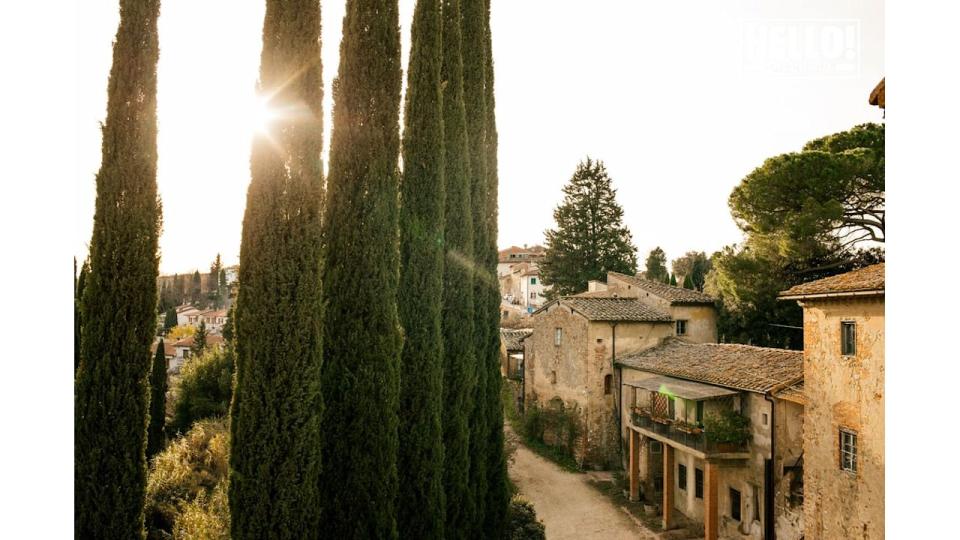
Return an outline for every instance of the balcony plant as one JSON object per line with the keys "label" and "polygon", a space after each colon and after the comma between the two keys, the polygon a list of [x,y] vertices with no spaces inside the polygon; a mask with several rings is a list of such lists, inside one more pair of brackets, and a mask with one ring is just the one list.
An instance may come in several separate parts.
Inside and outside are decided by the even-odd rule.
{"label": "balcony plant", "polygon": [[750,419],[735,411],[726,409],[723,413],[706,416],[704,431],[708,442],[715,444],[720,451],[735,451],[751,439]]}
{"label": "balcony plant", "polygon": [[701,434],[703,430],[699,425],[682,421],[677,421],[673,424],[678,430],[687,433],[697,435]]}

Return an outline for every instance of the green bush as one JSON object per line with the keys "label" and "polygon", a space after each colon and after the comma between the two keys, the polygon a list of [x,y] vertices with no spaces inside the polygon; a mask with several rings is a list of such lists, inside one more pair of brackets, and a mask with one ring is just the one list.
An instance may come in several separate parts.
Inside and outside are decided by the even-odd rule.
{"label": "green bush", "polygon": [[232,382],[234,361],[233,356],[229,349],[212,349],[200,356],[188,359],[182,368],[172,420],[168,426],[169,434],[186,433],[194,422],[200,419],[227,416],[232,393]]}
{"label": "green bush", "polygon": [[536,512],[532,504],[518,496],[514,496],[510,502],[507,513],[507,522],[504,531],[504,540],[545,540],[545,528],[542,522],[537,519]]}
{"label": "green bush", "polygon": [[197,422],[185,435],[173,441],[153,459],[148,477],[145,510],[148,539],[168,538],[172,535],[177,538],[229,538],[229,514],[225,492],[229,465],[229,432],[226,419],[210,419]]}
{"label": "green bush", "polygon": [[535,403],[530,403],[520,420],[520,433],[527,447],[538,454],[551,460],[570,471],[578,471],[582,469],[575,456],[575,446],[582,432],[582,428],[578,412],[574,410],[564,410],[561,406],[541,407]]}
{"label": "green bush", "polygon": [[724,443],[741,444],[747,442],[751,438],[750,423],[748,418],[737,412],[732,410],[725,410],[718,415],[709,415],[704,420],[704,429],[707,440],[714,443]]}

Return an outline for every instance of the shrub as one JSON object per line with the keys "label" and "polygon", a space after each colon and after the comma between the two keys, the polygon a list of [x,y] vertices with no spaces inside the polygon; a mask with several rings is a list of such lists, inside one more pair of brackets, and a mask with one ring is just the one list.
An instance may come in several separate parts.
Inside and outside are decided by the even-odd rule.
{"label": "shrub", "polygon": [[545,528],[543,523],[537,519],[536,512],[532,504],[518,496],[514,496],[510,502],[507,513],[507,522],[504,531],[504,540],[545,540]]}
{"label": "shrub", "polygon": [[181,374],[176,395],[173,418],[168,427],[170,434],[186,433],[193,423],[200,419],[225,416],[228,412],[232,393],[233,355],[229,348],[225,349],[217,348],[206,352],[202,355],[188,359],[181,369]]}
{"label": "shrub", "polygon": [[747,442],[751,436],[749,419],[736,411],[730,410],[725,410],[718,415],[710,415],[704,419],[704,429],[707,440],[714,443],[726,443],[741,444]]}
{"label": "shrub", "polygon": [[[152,461],[148,478],[145,511],[148,537],[152,539],[169,538],[171,534],[178,538],[227,538],[229,530],[229,516],[225,494],[229,455],[229,434],[226,419],[209,419],[198,422],[183,436],[175,440]],[[212,531],[222,531],[219,536]]]}

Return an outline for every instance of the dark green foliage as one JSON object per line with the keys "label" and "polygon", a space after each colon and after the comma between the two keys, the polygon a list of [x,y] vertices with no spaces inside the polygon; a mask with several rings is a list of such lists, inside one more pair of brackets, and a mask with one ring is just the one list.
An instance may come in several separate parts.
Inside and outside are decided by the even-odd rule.
{"label": "dark green foliage", "polygon": [[694,283],[691,275],[687,274],[684,278],[682,286],[683,288],[692,290],[695,289]]}
{"label": "dark green foliage", "polygon": [[201,304],[202,300],[202,285],[201,276],[198,270],[193,274],[191,282],[191,286],[190,299],[192,303],[197,305]]}
{"label": "dark green foliage", "polygon": [[207,337],[208,333],[206,327],[205,321],[201,321],[201,322],[193,336],[193,343],[190,350],[192,356],[198,356],[203,354],[207,346]]}
{"label": "dark green foliage", "polygon": [[398,8],[396,0],[348,0],[344,19],[338,75],[333,87],[333,128],[330,150],[327,203],[324,218],[324,289],[328,315],[324,327],[323,393],[328,407],[323,422],[325,464],[322,479],[323,535],[333,538],[392,538],[397,536],[396,518],[400,369],[402,338],[397,307],[399,272],[399,116],[401,72]]}
{"label": "dark green foliage", "polygon": [[646,265],[645,278],[652,281],[660,282],[670,284],[670,274],[666,266],[667,259],[663,250],[658,246],[650,252],[646,260]]}
{"label": "dark green foliage", "polygon": [[749,234],[759,234],[776,239],[779,252],[784,255],[804,255],[816,250],[815,244],[835,242],[842,249],[853,247],[865,241],[883,242],[885,238],[885,125],[863,124],[846,131],[808,142],[801,152],[790,153],[770,158],[743,179],[730,195],[729,204],[734,218],[742,230]]}
{"label": "dark green foliage", "polygon": [[191,358],[182,366],[173,409],[173,417],[166,431],[172,435],[186,433],[197,420],[224,416],[228,413],[231,401],[234,366],[235,359],[229,348],[211,350],[200,356]]}
{"label": "dark green foliage", "polygon": [[[711,268],[711,263],[704,252],[690,251],[681,257],[672,261],[671,266],[674,274],[684,276],[683,288],[694,289],[702,292],[704,287],[706,277]],[[687,286],[688,277],[691,285]]]}
{"label": "dark green foliage", "polygon": [[400,282],[397,310],[406,336],[401,357],[399,451],[398,457],[399,493],[397,505],[397,526],[401,538],[442,538],[445,512],[443,486],[443,442],[441,422],[443,399],[443,347],[441,327],[444,222],[443,139],[442,108],[440,78],[442,25],[440,0],[418,0],[411,31],[412,38],[404,119],[403,148],[404,171],[400,189]]}
{"label": "dark green foliage", "polygon": [[167,363],[163,340],[159,339],[157,343],[150,378],[150,418],[148,428],[148,438],[146,454],[148,460],[163,448],[165,441],[164,432],[167,384]]}
{"label": "dark green foliage", "polygon": [[90,271],[83,289],[82,313],[81,360],[75,379],[75,455],[74,478],[75,538],[131,539],[144,537],[144,505],[146,481],[146,449],[152,338],[156,328],[158,261],[157,245],[161,214],[156,185],[156,67],[159,53],[157,28],[158,0],[120,0],[120,22],[113,48],[113,60],[108,87],[107,117],[103,126],[102,163],[96,178],[97,197],[90,251]]}
{"label": "dark green foliage", "polygon": [[446,499],[445,535],[448,539],[469,538],[471,524],[469,510],[472,506],[473,492],[469,485],[470,453],[470,417],[474,400],[475,365],[473,264],[474,238],[465,111],[464,107],[459,0],[445,0],[442,9],[443,27],[442,31],[443,51],[441,74],[443,90],[444,164],[445,194],[445,259],[443,277],[443,297],[442,328],[444,344],[443,418],[444,458],[444,488]]}
{"label": "dark green foliage", "polygon": [[544,285],[552,285],[552,289],[547,294],[549,298],[586,291],[588,280],[605,280],[607,272],[614,271],[630,275],[635,274],[637,266],[636,251],[630,232],[622,222],[623,210],[615,200],[616,192],[601,160],[594,161],[589,158],[579,164],[569,183],[563,188],[564,200],[553,213],[558,228],[545,231],[546,245],[545,259],[539,264]]}
{"label": "dark green foliage", "polygon": [[487,356],[486,367],[488,375],[486,393],[488,447],[487,452],[487,491],[484,520],[480,529],[487,535],[499,536],[504,528],[512,489],[507,474],[507,460],[503,428],[504,424],[503,410],[500,403],[501,388],[503,381],[500,371],[500,299],[499,288],[496,284],[496,269],[498,261],[498,189],[499,185],[497,152],[498,148],[498,135],[496,125],[494,90],[494,70],[490,21],[490,0],[485,3],[483,27],[484,31],[485,144],[484,148],[487,183],[487,255],[485,261],[487,296]]}
{"label": "dark green foliage", "polygon": [[532,504],[525,500],[519,497],[514,497],[509,503],[509,508],[507,512],[507,521],[502,538],[505,540],[546,540],[545,527],[543,523],[537,519],[536,512]]}
{"label": "dark green foliage", "polygon": [[323,361],[322,241],[321,217],[323,213],[322,119],[321,12],[317,0],[268,0],[265,12],[258,92],[280,116],[252,142],[251,177],[242,231],[239,286],[235,317],[236,361],[235,388],[230,408],[233,451],[230,460],[229,497],[232,539],[320,537],[320,485],[323,402],[321,375]]}
{"label": "dark green foliage", "polygon": [[[470,419],[470,452],[471,456],[469,482],[471,493],[467,508],[470,513],[470,536],[477,537],[482,534],[488,485],[487,471],[489,458],[489,414],[486,392],[490,386],[489,359],[491,331],[498,331],[499,315],[499,297],[494,263],[493,274],[488,266],[490,243],[489,191],[487,174],[485,89],[486,57],[484,18],[485,11],[484,0],[461,0],[461,26],[463,77],[463,85],[471,192],[473,236],[474,296],[474,350],[476,369],[473,406]],[[490,324],[491,292],[495,294],[497,318],[491,330]]]}
{"label": "dark green foliage", "polygon": [[675,274],[670,273],[672,274],[670,274],[669,284],[672,286],[676,286],[678,285],[677,280]]}
{"label": "dark green foliage", "polygon": [[176,311],[176,307],[171,307],[166,310],[163,329],[164,333],[166,333],[170,330],[178,325],[178,320]]}
{"label": "dark green foliage", "polygon": [[75,373],[79,366],[81,354],[81,340],[83,311],[82,305],[84,290],[89,272],[89,262],[85,260],[75,281],[74,314],[74,347]]}

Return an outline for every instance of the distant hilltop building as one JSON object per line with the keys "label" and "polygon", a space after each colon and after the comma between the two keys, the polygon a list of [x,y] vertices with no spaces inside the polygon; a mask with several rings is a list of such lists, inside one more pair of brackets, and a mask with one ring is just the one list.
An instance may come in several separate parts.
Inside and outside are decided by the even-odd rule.
{"label": "distant hilltop building", "polygon": [[499,277],[508,273],[512,265],[522,262],[535,262],[543,259],[545,255],[545,248],[540,245],[536,245],[529,247],[525,244],[523,247],[513,246],[499,251],[497,271]]}

